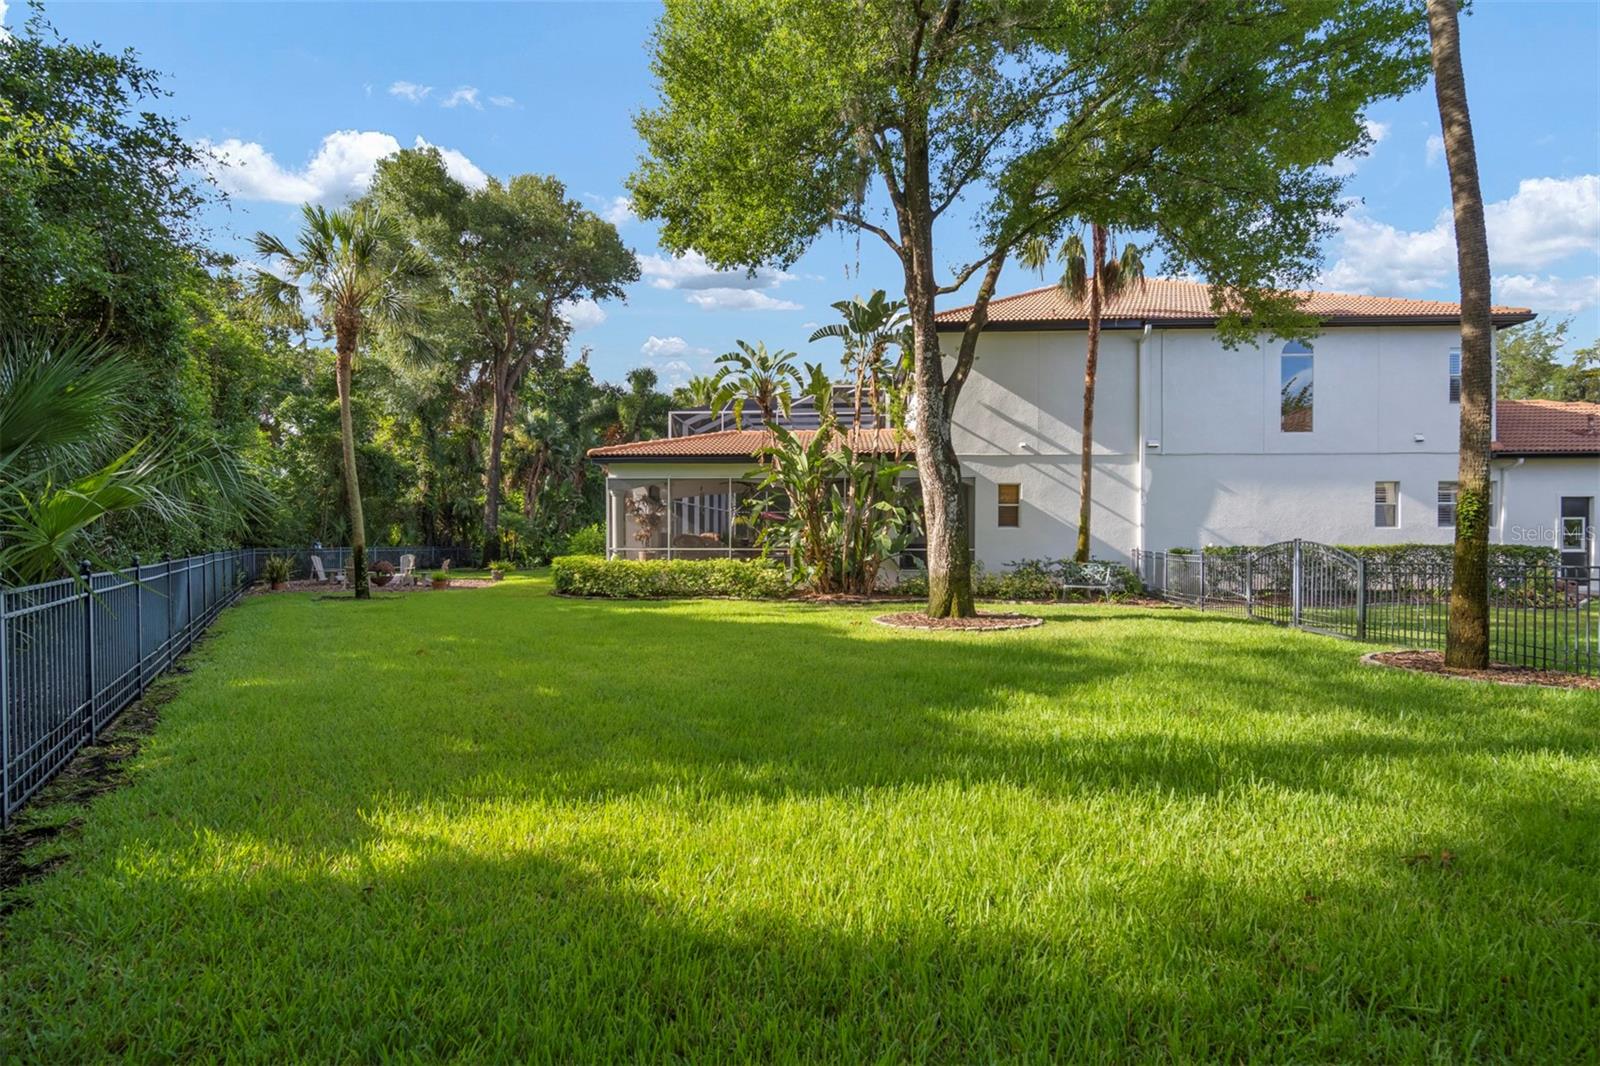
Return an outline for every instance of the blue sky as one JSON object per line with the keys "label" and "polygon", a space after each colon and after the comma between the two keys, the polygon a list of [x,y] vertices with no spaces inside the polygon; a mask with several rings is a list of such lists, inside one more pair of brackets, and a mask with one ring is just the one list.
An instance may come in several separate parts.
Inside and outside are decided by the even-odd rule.
{"label": "blue sky", "polygon": [[[654,365],[667,382],[701,370],[738,338],[798,349],[809,359],[834,358],[833,346],[806,344],[814,324],[831,319],[830,302],[881,287],[898,292],[899,272],[871,237],[829,233],[790,271],[719,277],[693,260],[672,260],[656,247],[654,227],[628,214],[622,186],[640,151],[630,117],[654,98],[644,50],[656,9],[652,4],[463,4],[51,3],[47,15],[68,38],[134,48],[165,76],[170,113],[184,117],[187,136],[210,144],[233,163],[221,176],[232,202],[214,214],[215,244],[236,252],[258,227],[290,235],[300,199],[339,200],[359,192],[377,157],[420,140],[439,146],[464,180],[526,172],[550,173],[616,222],[646,271],[625,302],[575,310],[575,345],[590,346],[597,375],[612,380],[634,365]],[[1463,42],[1499,301],[1575,318],[1573,338],[1586,345],[1600,333],[1600,4],[1581,2],[1480,2],[1464,23]],[[1438,123],[1431,85],[1404,100],[1375,105],[1368,117],[1377,143],[1368,158],[1346,161],[1357,203],[1325,250],[1324,288],[1454,299],[1455,276],[1447,175],[1437,144]],[[952,218],[937,236],[942,260],[956,264],[974,247],[965,219]],[[1040,280],[1012,265],[1001,281],[1002,294],[1035,287]],[[26,17],[26,6],[13,2],[3,21],[13,25]]]}

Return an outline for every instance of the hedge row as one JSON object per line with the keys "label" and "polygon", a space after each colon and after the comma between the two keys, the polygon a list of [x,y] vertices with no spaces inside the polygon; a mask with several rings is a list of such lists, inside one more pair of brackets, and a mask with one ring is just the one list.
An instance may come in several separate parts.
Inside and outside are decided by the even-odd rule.
{"label": "hedge row", "polygon": [[[973,575],[974,593],[979,599],[1051,601],[1070,596],[1086,598],[1093,593],[1080,589],[1070,589],[1065,586],[1099,581],[1101,576],[1070,560],[1025,560],[1010,564],[1012,569],[1002,572],[979,571]],[[1094,567],[1111,566],[1111,597],[1138,595],[1142,587],[1136,576],[1127,568],[1119,564],[1096,563]],[[927,581],[924,574],[902,576],[894,591],[905,596],[924,596],[927,592]]]}
{"label": "hedge row", "polygon": [[779,598],[790,595],[793,585],[786,568],[778,562],[760,559],[644,560],[612,559],[587,555],[560,556],[551,562],[556,592],[585,597],[644,599],[700,597],[728,597],[746,599]]}
{"label": "hedge row", "polygon": [[[1416,565],[1429,567],[1450,566],[1453,562],[1453,543],[1402,543],[1390,545],[1332,545],[1343,551],[1373,563],[1388,566]],[[1490,544],[1490,565],[1527,564],[1555,565],[1558,561],[1557,549],[1549,546]],[[1238,557],[1260,550],[1261,546],[1242,545],[1224,546],[1211,545],[1202,549],[1207,557],[1226,559]],[[1172,548],[1168,554],[1193,555],[1196,550],[1187,548]]]}

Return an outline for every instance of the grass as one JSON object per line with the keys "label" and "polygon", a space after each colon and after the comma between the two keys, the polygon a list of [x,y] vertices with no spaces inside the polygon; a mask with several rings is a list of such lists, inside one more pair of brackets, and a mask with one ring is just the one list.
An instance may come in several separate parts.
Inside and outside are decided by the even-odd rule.
{"label": "grass", "polygon": [[1190,612],[1110,607],[1044,607],[1041,628],[980,636],[898,632],[870,624],[871,610],[728,602],[602,603],[551,598],[545,579],[515,575],[494,589],[385,597],[363,606],[298,593],[254,598],[225,614],[140,754],[128,784],[84,809],[38,808],[41,821],[83,817],[60,868],[15,892],[0,935],[0,1061],[251,1059],[261,1061],[748,1059],[871,1060],[1593,1060],[1600,1013],[1600,708],[1592,694],[1475,685],[1358,666],[1352,643]]}

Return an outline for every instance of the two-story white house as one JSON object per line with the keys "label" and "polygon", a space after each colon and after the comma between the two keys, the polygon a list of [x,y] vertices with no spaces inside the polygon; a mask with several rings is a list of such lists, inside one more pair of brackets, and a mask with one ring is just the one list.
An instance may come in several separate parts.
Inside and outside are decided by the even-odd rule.
{"label": "two-story white house", "polygon": [[[1450,303],[1323,293],[1302,295],[1322,329],[1310,344],[1268,339],[1230,349],[1221,344],[1204,284],[1158,278],[1110,300],[1104,312],[1095,409],[1092,547],[1095,558],[1126,560],[1135,549],[1266,543],[1297,537],[1346,545],[1450,540],[1453,536],[1459,405],[1459,307]],[[1077,535],[1086,309],[1053,286],[992,301],[974,367],[954,415],[954,444],[967,480],[974,552],[987,567],[1000,570],[1011,560],[1070,556]],[[590,455],[608,471],[608,544],[613,555],[689,557],[751,552],[728,516],[739,507],[764,431],[720,429],[718,421],[701,419],[698,433],[597,449]],[[1600,405],[1505,403],[1497,414],[1495,540],[1565,545],[1570,563],[1593,562],[1594,497],[1600,496]],[[1496,328],[1530,320],[1526,308],[1494,308]],[[940,313],[939,328],[957,333],[968,321],[966,307]],[[895,449],[894,435],[883,432],[880,447]]]}

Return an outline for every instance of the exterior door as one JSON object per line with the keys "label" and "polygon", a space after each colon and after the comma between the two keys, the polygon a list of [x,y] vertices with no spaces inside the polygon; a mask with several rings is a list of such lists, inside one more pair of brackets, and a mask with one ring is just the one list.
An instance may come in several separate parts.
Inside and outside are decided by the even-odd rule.
{"label": "exterior door", "polygon": [[1593,497],[1562,497],[1558,531],[1558,545],[1562,567],[1586,567],[1593,565],[1591,557],[1593,542],[1592,524],[1593,520]]}

